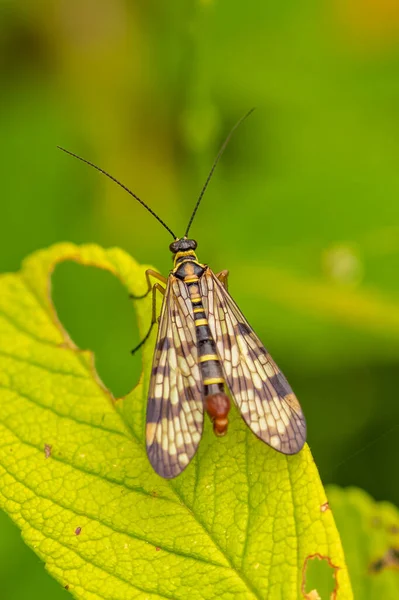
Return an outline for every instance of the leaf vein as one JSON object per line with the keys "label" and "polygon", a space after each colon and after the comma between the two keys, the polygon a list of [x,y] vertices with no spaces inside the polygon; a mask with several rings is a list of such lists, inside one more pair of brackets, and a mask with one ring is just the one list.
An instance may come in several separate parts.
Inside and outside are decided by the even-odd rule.
{"label": "leaf vein", "polygon": [[302,571],[302,567],[299,563],[298,531],[297,526],[297,520],[295,500],[294,498],[292,477],[290,469],[289,457],[285,456],[286,460],[287,472],[290,485],[290,493],[293,512],[293,516],[295,536],[296,556],[296,562],[298,569],[297,571],[298,575],[297,587],[299,590],[301,583]]}
{"label": "leaf vein", "polygon": [[[65,459],[64,459],[55,453],[52,453],[51,460],[56,461],[80,472],[105,482],[122,487],[127,490],[147,497],[154,498],[154,500],[162,500],[181,507],[181,502],[161,495],[154,496],[153,494],[138,486],[132,486],[123,481],[117,480],[105,475],[100,474],[85,468],[81,465],[78,465]],[[9,426],[2,422],[1,424],[7,429],[23,444],[35,449],[41,453],[44,451],[42,447],[35,444],[24,439]],[[8,444],[0,446],[1,447],[8,445]]]}
{"label": "leaf vein", "polygon": [[45,411],[48,411],[54,414],[58,417],[64,419],[72,421],[74,423],[85,426],[102,431],[123,437],[129,440],[131,439],[129,435],[125,432],[119,430],[106,427],[93,423],[89,421],[82,420],[70,415],[64,414],[59,411],[52,406],[47,406],[42,404],[37,400],[18,390],[0,383],[0,389],[6,390],[17,395]]}
{"label": "leaf vein", "polygon": [[[157,541],[151,541],[147,538],[125,530],[123,530],[87,511],[80,511],[74,507],[41,493],[35,488],[29,485],[12,472],[2,463],[4,469],[13,479],[32,492],[36,496],[50,502],[56,506],[69,511],[77,516],[85,517],[106,527],[114,533],[125,535],[130,538],[145,543],[149,543],[155,547],[157,547],[170,554],[180,556],[185,559],[189,559],[218,567],[218,568],[229,569],[230,567],[219,562],[204,558],[198,555],[181,552],[171,548],[166,545],[162,545],[162,542]],[[32,444],[27,443],[27,445],[36,449]],[[12,431],[7,426],[6,428]],[[26,443],[21,440],[21,443]]]}
{"label": "leaf vein", "polygon": [[[90,559],[67,544],[52,536],[47,533],[45,537],[52,540],[77,556],[85,562],[104,572],[111,577],[116,579],[128,585],[138,591],[170,600],[176,600],[175,597],[152,590],[143,587],[133,583],[119,574],[115,573],[101,565],[97,564],[94,560]],[[32,529],[43,535],[42,531],[36,527],[29,521],[25,520]],[[86,588],[88,592],[93,593]]]}
{"label": "leaf vein", "polygon": [[46,346],[53,347],[57,347],[56,343],[46,340],[37,336],[31,332],[24,328],[7,313],[0,309],[0,314],[4,319],[6,321],[16,330],[23,335],[37,342]]}
{"label": "leaf vein", "polygon": [[[227,560],[232,571],[236,573],[236,574],[246,586],[253,596],[259,600],[263,600],[263,597],[261,595],[247,578],[244,573],[240,572],[235,566],[232,559],[229,555],[226,550],[222,548],[218,541],[212,535],[205,525],[195,512],[190,509],[185,503],[183,497],[181,497],[177,490],[178,489],[173,488],[176,494],[182,503],[187,509],[194,518],[195,520],[203,529],[215,546]],[[172,484],[170,483],[170,484],[172,488]]]}
{"label": "leaf vein", "polygon": [[250,526],[250,480],[249,473],[248,456],[249,450],[248,439],[248,435],[249,431],[245,431],[245,467],[247,482],[248,493],[247,494],[247,519],[245,536],[242,553],[241,568],[243,568],[245,558],[248,546],[248,542]]}
{"label": "leaf vein", "polygon": [[64,376],[69,376],[74,378],[87,380],[88,379],[86,375],[81,375],[76,373],[70,372],[60,371],[55,369],[51,369],[48,367],[36,362],[32,361],[32,360],[9,353],[0,350],[0,355],[22,363],[27,364],[31,366],[36,367],[47,372]]}

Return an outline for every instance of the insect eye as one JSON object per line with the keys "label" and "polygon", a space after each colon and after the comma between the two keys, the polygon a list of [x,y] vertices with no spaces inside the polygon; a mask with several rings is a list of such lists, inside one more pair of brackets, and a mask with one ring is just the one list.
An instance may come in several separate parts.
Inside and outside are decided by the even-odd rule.
{"label": "insect eye", "polygon": [[175,241],[170,244],[169,248],[172,253],[176,253],[178,251],[179,247],[179,241]]}

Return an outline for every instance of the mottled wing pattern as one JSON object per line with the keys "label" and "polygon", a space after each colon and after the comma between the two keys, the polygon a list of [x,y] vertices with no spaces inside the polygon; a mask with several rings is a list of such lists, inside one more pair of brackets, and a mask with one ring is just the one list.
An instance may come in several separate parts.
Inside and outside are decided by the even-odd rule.
{"label": "mottled wing pattern", "polygon": [[304,445],[306,438],[306,422],[298,401],[286,379],[258,338],[227,291],[211,270],[207,269],[201,279],[201,293],[211,332],[216,344],[224,375],[232,396],[246,423],[257,436],[273,448],[285,454],[296,454]]}
{"label": "mottled wing pattern", "polygon": [[197,354],[196,333],[191,303],[184,283],[171,275],[168,282],[159,321],[159,328],[152,368],[147,409],[146,441],[148,457],[155,471],[164,478],[172,478],[180,474],[186,467],[194,456],[201,438],[203,426],[203,413],[202,386]]}

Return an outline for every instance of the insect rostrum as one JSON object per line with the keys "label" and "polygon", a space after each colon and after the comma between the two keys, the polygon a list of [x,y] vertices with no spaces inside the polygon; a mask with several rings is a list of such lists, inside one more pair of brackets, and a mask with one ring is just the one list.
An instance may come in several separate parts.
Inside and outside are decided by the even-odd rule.
{"label": "insect rostrum", "polygon": [[[175,263],[167,279],[152,269],[146,272],[148,293],[152,293],[152,321],[150,330],[134,352],[148,339],[152,327],[159,321],[159,327],[151,374],[147,408],[146,443],[148,457],[155,471],[164,478],[173,478],[180,474],[194,457],[201,439],[205,412],[209,415],[216,435],[223,436],[227,433],[230,402],[226,392],[226,386],[246,424],[258,438],[276,450],[285,454],[295,454],[301,450],[306,440],[306,423],[299,403],[287,381],[227,291],[228,270],[216,274],[206,265],[199,262],[196,254],[197,242],[188,238],[189,230],[216,165],[235,129],[250,114],[252,109],[234,126],[220,149],[194,208],[184,236],[178,239],[173,232],[147,204],[112,176],[92,163],[68,151],[63,150],[98,170],[122,187],[151,213],[175,239],[169,246]],[[156,311],[156,291],[164,296],[159,320]],[[159,280],[153,285],[152,278]]]}

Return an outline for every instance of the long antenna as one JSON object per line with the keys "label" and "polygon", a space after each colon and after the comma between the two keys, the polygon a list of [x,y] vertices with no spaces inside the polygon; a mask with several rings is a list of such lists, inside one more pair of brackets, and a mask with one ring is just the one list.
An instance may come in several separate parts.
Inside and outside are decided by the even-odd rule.
{"label": "long antenna", "polygon": [[175,240],[177,237],[173,232],[157,214],[145,203],[135,194],[128,188],[114,177],[104,170],[97,166],[91,162],[67,150],[60,146],[57,146],[57,148],[92,167],[109,178],[121,187],[140,203],[145,208],[154,216],[173,237]]}
{"label": "long antenna", "polygon": [[211,169],[203,187],[197,201],[190,219],[185,233],[185,237],[187,237],[193,221],[199,206],[218,162],[222,155],[232,136],[234,132],[239,126],[256,108],[251,108],[233,127],[222,145],[215,159]]}

